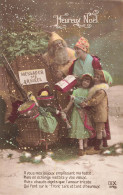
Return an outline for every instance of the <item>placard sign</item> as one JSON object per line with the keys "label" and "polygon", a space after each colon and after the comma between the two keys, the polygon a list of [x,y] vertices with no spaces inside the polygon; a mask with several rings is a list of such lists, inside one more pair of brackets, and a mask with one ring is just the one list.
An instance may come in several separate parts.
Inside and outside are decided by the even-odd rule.
{"label": "placard sign", "polygon": [[29,70],[19,71],[19,75],[20,83],[23,85],[30,85],[35,84],[44,83],[48,82],[46,76],[46,74],[45,69],[35,69],[33,70]]}

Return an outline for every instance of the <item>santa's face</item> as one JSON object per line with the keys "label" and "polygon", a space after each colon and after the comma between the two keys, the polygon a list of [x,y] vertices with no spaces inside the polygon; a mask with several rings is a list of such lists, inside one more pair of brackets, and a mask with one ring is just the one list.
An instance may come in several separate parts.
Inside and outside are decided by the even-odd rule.
{"label": "santa's face", "polygon": [[55,50],[58,50],[64,47],[62,41],[60,40],[56,40],[54,43]]}
{"label": "santa's face", "polygon": [[53,45],[54,49],[54,60],[55,64],[59,65],[63,65],[68,63],[69,59],[68,55],[67,46],[65,45],[64,44],[62,40],[58,40],[56,41],[55,41]]}

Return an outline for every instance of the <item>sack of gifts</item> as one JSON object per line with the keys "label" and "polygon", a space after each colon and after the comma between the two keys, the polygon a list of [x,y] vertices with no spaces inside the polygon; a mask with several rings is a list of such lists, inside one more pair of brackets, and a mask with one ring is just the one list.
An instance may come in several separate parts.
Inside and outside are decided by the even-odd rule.
{"label": "sack of gifts", "polygon": [[77,80],[76,80],[75,76],[71,75],[66,76],[63,80],[62,80],[55,84],[55,90],[56,88],[59,92],[60,91],[64,93],[67,92],[71,89],[77,84]]}

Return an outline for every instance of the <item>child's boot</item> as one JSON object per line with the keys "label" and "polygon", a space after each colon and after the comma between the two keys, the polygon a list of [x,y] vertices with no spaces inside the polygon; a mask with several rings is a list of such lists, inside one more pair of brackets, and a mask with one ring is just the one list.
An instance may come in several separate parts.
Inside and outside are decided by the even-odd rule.
{"label": "child's boot", "polygon": [[100,150],[96,150],[93,148],[88,149],[90,150],[86,150],[86,154],[88,155],[99,154],[100,152]]}
{"label": "child's boot", "polygon": [[86,154],[84,150],[83,149],[79,149],[78,154],[80,156],[82,156]]}
{"label": "child's boot", "polygon": [[101,145],[102,141],[102,139],[96,139],[96,141],[94,149],[96,150],[100,150]]}
{"label": "child's boot", "polygon": [[108,147],[107,140],[106,138],[103,138],[103,147]]}

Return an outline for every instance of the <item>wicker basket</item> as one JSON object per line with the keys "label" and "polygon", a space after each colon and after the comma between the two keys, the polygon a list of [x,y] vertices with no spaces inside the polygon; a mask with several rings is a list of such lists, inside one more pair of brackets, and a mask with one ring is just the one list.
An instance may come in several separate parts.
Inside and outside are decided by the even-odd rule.
{"label": "wicker basket", "polygon": [[38,125],[36,121],[36,120],[28,118],[18,118],[16,122],[17,122],[18,127],[19,131],[19,136],[18,134],[17,140],[20,146],[29,146],[33,147],[38,145],[39,140],[42,138],[41,133],[41,132],[38,127]]}
{"label": "wicker basket", "polygon": [[55,132],[51,134],[52,133],[45,133],[40,130],[38,126],[38,124],[35,119],[26,118],[22,117],[24,118],[18,118],[16,122],[17,122],[18,127],[19,131],[19,134],[17,138],[17,141],[22,148],[22,146],[29,147],[35,147],[44,145],[46,149],[48,149],[48,145],[50,145],[54,143],[58,140],[58,127],[57,125]]}

